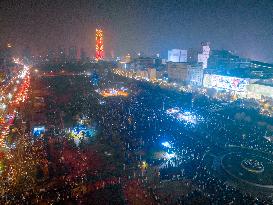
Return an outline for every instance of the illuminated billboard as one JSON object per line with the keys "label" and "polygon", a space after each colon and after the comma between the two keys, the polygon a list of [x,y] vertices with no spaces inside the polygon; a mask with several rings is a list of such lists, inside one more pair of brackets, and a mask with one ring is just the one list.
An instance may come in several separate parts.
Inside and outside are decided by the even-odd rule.
{"label": "illuminated billboard", "polygon": [[249,83],[249,81],[250,80],[241,78],[225,76],[217,75],[205,74],[204,77],[203,82],[203,86],[209,88],[221,89],[225,90],[236,91],[242,91],[240,92],[246,91],[246,87]]}

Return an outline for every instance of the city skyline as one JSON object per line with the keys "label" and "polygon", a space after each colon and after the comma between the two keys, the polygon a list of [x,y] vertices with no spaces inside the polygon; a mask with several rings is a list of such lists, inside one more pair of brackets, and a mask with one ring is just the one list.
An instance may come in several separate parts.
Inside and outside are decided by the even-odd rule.
{"label": "city skyline", "polygon": [[162,57],[167,57],[167,50],[175,48],[183,49],[192,48],[198,48],[202,40],[211,42],[212,49],[222,49],[231,50],[241,56],[266,62],[273,62],[273,50],[271,45],[273,41],[272,30],[272,3],[268,1],[215,1],[204,3],[200,1],[159,1],[155,3],[151,1],[129,1],[125,2],[119,1],[109,1],[105,2],[95,1],[36,1],[28,0],[23,3],[17,2],[1,1],[0,8],[1,44],[10,42],[20,50],[27,46],[31,48],[35,54],[43,54],[50,48],[77,46],[86,50],[89,56],[95,56],[95,30],[99,25],[105,32],[105,46],[106,56],[117,56],[135,52],[142,52],[148,55],[160,53]]}

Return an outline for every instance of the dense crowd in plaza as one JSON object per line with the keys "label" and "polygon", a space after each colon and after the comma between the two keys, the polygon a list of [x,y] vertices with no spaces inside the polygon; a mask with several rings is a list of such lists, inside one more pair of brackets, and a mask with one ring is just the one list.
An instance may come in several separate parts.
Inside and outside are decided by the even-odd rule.
{"label": "dense crowd in plaza", "polygon": [[[45,124],[48,128],[45,135],[33,138],[30,134],[26,140],[29,147],[33,145],[27,141],[33,141],[43,151],[43,155],[39,155],[40,165],[35,168],[33,186],[29,190],[14,192],[7,192],[2,199],[7,202],[11,201],[40,202],[44,201],[51,202],[79,203],[86,204],[89,199],[100,197],[107,203],[111,200],[119,204],[141,200],[154,204],[158,203],[163,204],[179,203],[184,204],[224,204],[228,203],[241,204],[252,204],[266,202],[272,202],[262,193],[252,193],[247,190],[241,191],[241,186],[233,184],[231,179],[221,177],[217,172],[222,163],[216,159],[211,160],[212,153],[225,152],[231,147],[250,149],[271,154],[272,144],[263,137],[271,134],[272,119],[259,115],[258,111],[251,107],[239,107],[241,101],[227,104],[220,101],[213,100],[199,94],[183,93],[173,90],[163,89],[158,86],[143,82],[138,82],[115,75],[110,72],[102,72],[100,85],[93,85],[89,75],[41,77],[32,82],[40,84],[49,94],[46,98],[47,119]],[[96,135],[83,138],[77,143],[67,134],[67,130],[72,130],[83,117],[87,118],[96,130]],[[185,193],[179,195],[170,193],[166,196],[158,191],[164,181],[173,183],[182,181],[187,180],[184,184],[187,189]],[[95,91],[99,88],[108,89],[112,87],[127,89],[128,96],[115,96],[105,98]],[[177,119],[175,115],[168,115],[167,110],[175,107],[188,116]],[[136,188],[126,190],[130,184]],[[196,117],[190,120],[191,115]]]}

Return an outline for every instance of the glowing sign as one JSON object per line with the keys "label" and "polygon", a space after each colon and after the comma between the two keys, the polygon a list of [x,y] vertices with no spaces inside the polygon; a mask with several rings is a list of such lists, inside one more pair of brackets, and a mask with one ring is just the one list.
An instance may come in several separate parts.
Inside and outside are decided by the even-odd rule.
{"label": "glowing sign", "polygon": [[209,88],[213,88],[226,90],[241,91],[246,91],[246,87],[249,83],[249,80],[247,79],[226,76],[216,75],[205,74],[204,77],[203,82],[203,86]]}

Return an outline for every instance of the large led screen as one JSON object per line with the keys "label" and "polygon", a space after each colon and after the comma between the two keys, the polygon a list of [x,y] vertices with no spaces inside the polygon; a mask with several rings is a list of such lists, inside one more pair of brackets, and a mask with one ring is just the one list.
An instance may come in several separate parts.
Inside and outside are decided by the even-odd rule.
{"label": "large led screen", "polygon": [[204,76],[203,85],[204,87],[211,88],[221,89],[225,90],[242,91],[246,91],[246,87],[248,84],[249,83],[247,79],[244,79],[235,77],[223,76],[219,75],[215,75],[205,74]]}

